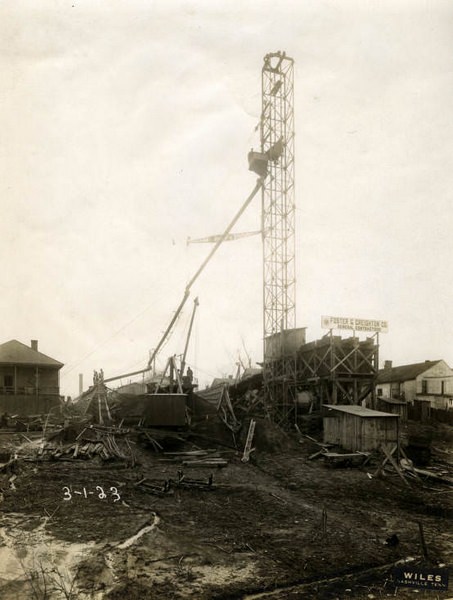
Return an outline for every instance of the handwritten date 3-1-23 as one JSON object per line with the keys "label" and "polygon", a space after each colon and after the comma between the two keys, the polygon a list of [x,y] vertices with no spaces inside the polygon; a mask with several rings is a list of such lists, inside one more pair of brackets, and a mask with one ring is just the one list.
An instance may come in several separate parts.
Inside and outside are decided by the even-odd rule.
{"label": "handwritten date 3-1-23", "polygon": [[111,498],[115,502],[121,500],[120,495],[116,487],[110,487],[107,493],[102,486],[96,486],[94,491],[87,490],[87,488],[83,486],[82,491],[75,490],[67,486],[63,486],[63,500],[68,501],[72,500],[74,496],[78,495],[82,497],[87,498],[91,496],[96,496],[102,500]]}

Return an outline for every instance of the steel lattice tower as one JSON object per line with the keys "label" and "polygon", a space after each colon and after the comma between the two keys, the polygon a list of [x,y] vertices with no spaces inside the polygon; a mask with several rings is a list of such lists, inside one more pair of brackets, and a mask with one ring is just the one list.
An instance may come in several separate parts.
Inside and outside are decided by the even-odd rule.
{"label": "steel lattice tower", "polygon": [[294,94],[293,69],[294,61],[283,53],[278,52],[265,55],[262,74],[261,152],[265,153],[281,141],[284,150],[279,160],[269,161],[269,174],[266,178],[262,193],[263,267],[264,338],[295,326],[295,202],[294,179],[294,117],[293,102]]}
{"label": "steel lattice tower", "polygon": [[284,331],[295,329],[295,218],[294,157],[294,61],[281,52],[265,55],[262,76],[261,152],[269,158],[267,175],[262,192],[263,274],[264,380],[265,402],[269,416],[278,422],[287,422],[293,403],[295,377],[294,360],[288,356],[284,356],[283,343]]}

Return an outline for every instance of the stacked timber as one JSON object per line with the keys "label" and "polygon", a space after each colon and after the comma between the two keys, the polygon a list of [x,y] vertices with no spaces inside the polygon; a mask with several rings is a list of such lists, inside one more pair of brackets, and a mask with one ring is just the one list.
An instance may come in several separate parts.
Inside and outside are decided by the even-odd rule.
{"label": "stacked timber", "polygon": [[228,464],[228,460],[221,457],[219,452],[216,450],[190,450],[192,451],[169,452],[164,452],[165,461],[178,462],[186,467],[210,468],[215,467],[220,468],[224,467]]}
{"label": "stacked timber", "polygon": [[39,448],[37,453],[40,458],[69,460],[80,459],[90,459],[98,456],[104,460],[118,459],[123,460],[132,460],[134,463],[134,456],[131,445],[127,435],[130,430],[110,427],[91,426],[84,428],[74,441],[65,443],[61,441],[52,440],[43,442]]}

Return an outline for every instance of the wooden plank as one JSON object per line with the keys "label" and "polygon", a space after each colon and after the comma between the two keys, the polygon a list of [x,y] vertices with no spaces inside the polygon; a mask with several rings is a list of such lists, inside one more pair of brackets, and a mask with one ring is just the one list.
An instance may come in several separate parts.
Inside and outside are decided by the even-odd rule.
{"label": "wooden plank", "polygon": [[340,453],[324,452],[324,456],[328,458],[349,458],[366,456],[368,456],[363,453],[357,453],[359,452],[353,453]]}
{"label": "wooden plank", "polygon": [[246,441],[243,453],[241,460],[243,462],[248,462],[250,455],[253,451],[252,445],[254,434],[256,422],[254,419],[251,419],[250,422]]}
{"label": "wooden plank", "polygon": [[395,470],[401,478],[405,484],[406,486],[410,487],[410,485],[403,473],[397,464],[393,457],[387,450],[385,447],[382,447],[383,452],[391,463]]}
{"label": "wooden plank", "polygon": [[[389,460],[386,456],[381,464],[373,475],[375,477],[381,475],[384,468],[386,464]],[[397,448],[396,444],[391,451],[390,453],[391,457],[397,449]]]}
{"label": "wooden plank", "polygon": [[308,460],[312,460],[317,457],[323,454],[324,454],[324,450],[322,449],[312,454],[308,457]]}
{"label": "wooden plank", "polygon": [[420,481],[421,481],[421,479],[415,470],[412,462],[408,457],[402,446],[400,446],[400,451],[407,462],[407,467],[402,467],[407,469],[410,473]]}
{"label": "wooden plank", "polygon": [[424,476],[429,477],[438,481],[449,484],[449,485],[453,485],[453,478],[448,477],[440,475],[424,469],[421,469],[414,467],[414,472]]}

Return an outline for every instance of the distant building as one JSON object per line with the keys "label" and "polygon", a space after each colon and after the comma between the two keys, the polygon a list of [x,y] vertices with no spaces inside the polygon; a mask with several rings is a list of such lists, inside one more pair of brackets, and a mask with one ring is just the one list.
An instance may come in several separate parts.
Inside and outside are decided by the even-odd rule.
{"label": "distant building", "polygon": [[403,400],[412,405],[416,402],[427,402],[431,408],[445,409],[453,407],[453,371],[443,359],[393,367],[391,361],[386,361],[384,368],[379,371],[376,384],[376,393],[377,397]]}
{"label": "distant building", "polygon": [[0,413],[7,412],[11,415],[26,415],[46,413],[60,405],[59,372],[64,364],[38,351],[38,340],[32,340],[30,347],[16,340],[11,340],[0,345]]}

